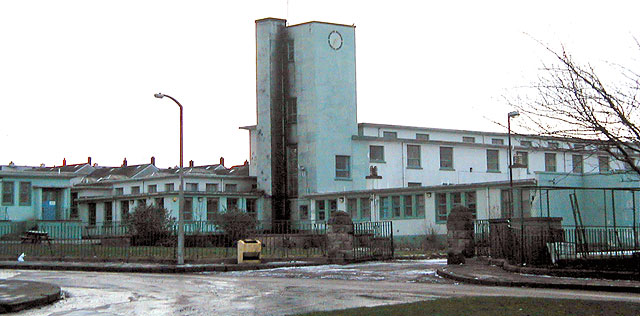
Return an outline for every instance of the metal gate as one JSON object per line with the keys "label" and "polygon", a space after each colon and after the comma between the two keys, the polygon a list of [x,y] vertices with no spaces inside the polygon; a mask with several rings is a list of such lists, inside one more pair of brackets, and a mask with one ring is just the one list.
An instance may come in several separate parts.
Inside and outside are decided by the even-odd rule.
{"label": "metal gate", "polygon": [[354,242],[354,259],[358,261],[365,260],[373,260],[390,259],[394,256],[393,233],[392,221],[385,221],[383,222],[371,222],[353,223]]}

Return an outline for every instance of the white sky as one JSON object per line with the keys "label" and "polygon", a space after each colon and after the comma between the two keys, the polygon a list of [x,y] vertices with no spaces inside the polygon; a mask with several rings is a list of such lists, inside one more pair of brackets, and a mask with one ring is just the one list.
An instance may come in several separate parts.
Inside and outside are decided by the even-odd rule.
{"label": "white sky", "polygon": [[504,131],[491,120],[502,121],[509,110],[501,96],[514,96],[514,88],[535,81],[542,61],[550,57],[531,37],[557,48],[562,43],[578,59],[596,64],[610,62],[629,64],[640,55],[633,38],[640,35],[640,2],[634,1],[527,1],[526,5],[513,1],[314,1],[288,0],[270,1],[45,1],[0,1],[0,164],[39,165],[60,165],[65,157],[68,163],[82,163],[89,156],[100,165],[119,165],[125,156],[130,164],[147,163],[153,155],[159,167],[178,165],[178,108],[171,100],[152,97],[157,91],[176,97],[185,107],[185,165],[192,159],[197,164],[215,163],[224,155],[228,167],[249,158],[248,132],[237,127],[255,124],[255,19],[267,17],[287,18],[291,25],[312,20],[356,25],[358,121],[416,126],[494,131]]}

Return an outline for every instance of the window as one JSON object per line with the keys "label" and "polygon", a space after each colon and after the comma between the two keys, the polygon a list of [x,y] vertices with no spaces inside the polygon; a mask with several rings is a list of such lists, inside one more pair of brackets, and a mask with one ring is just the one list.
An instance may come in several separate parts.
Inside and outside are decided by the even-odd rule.
{"label": "window", "polygon": [[575,173],[583,173],[583,159],[582,155],[572,155],[572,172]]}
{"label": "window", "polygon": [[360,198],[360,215],[361,219],[370,219],[371,217],[370,206],[370,202],[369,198],[365,198]]}
{"label": "window", "polygon": [[24,206],[32,205],[31,204],[31,183],[29,182],[20,182],[19,191],[19,205]]}
{"label": "window", "polygon": [[528,153],[526,152],[525,152],[520,151],[516,152],[516,157],[515,162],[516,164],[520,164],[526,168],[528,169]]}
{"label": "window", "polygon": [[419,140],[429,140],[429,134],[420,133],[416,133],[416,139]]}
{"label": "window", "polygon": [[257,200],[255,199],[246,199],[246,212],[251,215],[255,218],[257,213]]}
{"label": "window", "polygon": [[475,143],[475,137],[463,136],[462,139],[463,142],[466,143]]}
{"label": "window", "polygon": [[125,200],[123,201],[121,201],[121,221],[125,221],[128,219],[129,211],[129,201]]}
{"label": "window", "polygon": [[238,209],[238,198],[227,198],[227,210],[234,209]]}
{"label": "window", "polygon": [[323,200],[317,200],[316,203],[316,219],[320,221],[325,221],[327,217],[326,216],[325,201]]}
{"label": "window", "polygon": [[155,200],[155,204],[157,207],[164,208],[164,198],[156,198]]}
{"label": "window", "polygon": [[371,162],[384,162],[384,146],[372,145],[369,146],[370,151],[369,156]]}
{"label": "window", "polygon": [[510,190],[506,189],[502,189],[504,190],[501,190],[501,213],[503,218],[510,218],[512,217],[512,213],[510,207]]}
{"label": "window", "polygon": [[354,219],[358,218],[357,205],[357,199],[353,198],[349,198],[348,200],[347,198],[347,211],[351,216],[352,219]]}
{"label": "window", "polygon": [[288,40],[287,43],[287,61],[292,62],[294,61],[295,54],[294,47],[294,41],[292,40]]}
{"label": "window", "polygon": [[487,150],[486,155],[487,153],[487,171],[492,171],[494,172],[499,171],[499,151],[497,150]]}
{"label": "window", "polygon": [[330,213],[336,212],[337,210],[337,200],[329,200],[329,209]]}
{"label": "window", "polygon": [[585,145],[583,144],[575,144],[574,143],[573,148],[577,150],[581,150],[585,148]]}
{"label": "window", "polygon": [[390,218],[390,197],[380,197],[380,211],[379,217],[382,219]]}
{"label": "window", "polygon": [[13,205],[14,201],[14,182],[10,182],[4,181],[6,182],[2,182],[2,204],[5,205]]}
{"label": "window", "polygon": [[393,217],[400,217],[401,215],[401,209],[400,200],[400,196],[394,196],[391,198],[392,202]]}
{"label": "window", "polygon": [[193,199],[191,198],[185,198],[184,201],[184,220],[187,221],[192,221],[193,219]]}
{"label": "window", "polygon": [[113,206],[112,202],[105,202],[104,205],[104,225],[102,226],[111,226],[111,224],[113,220]]}
{"label": "window", "polygon": [[79,218],[78,203],[77,198],[78,200],[78,193],[76,192],[72,192],[71,195],[71,199],[70,218],[73,219],[77,219]]}
{"label": "window", "polygon": [[237,184],[225,184],[225,191],[228,192],[237,192]]}
{"label": "window", "polygon": [[148,185],[148,193],[156,193],[157,191],[157,185]]}
{"label": "window", "polygon": [[412,217],[414,216],[413,211],[413,198],[411,195],[407,195],[403,197],[404,207],[404,216],[407,217]]}
{"label": "window", "polygon": [[383,138],[388,139],[396,139],[397,137],[397,132],[387,131],[383,131]]}
{"label": "window", "polygon": [[416,200],[416,216],[422,218],[424,218],[425,214],[425,200],[424,195],[420,194],[415,196]]}
{"label": "window", "polygon": [[290,123],[296,123],[297,121],[297,98],[287,98],[286,104],[287,122]]}
{"label": "window", "polygon": [[455,193],[451,193],[451,200],[452,208],[456,207],[457,206],[462,206],[462,194],[459,192],[453,192]]}
{"label": "window", "polygon": [[555,172],[557,171],[556,166],[556,154],[554,153],[545,153],[545,171],[548,172]]}
{"label": "window", "polygon": [[131,188],[131,194],[140,194],[140,186],[134,186],[132,187]]}
{"label": "window", "polygon": [[115,188],[115,194],[116,196],[120,196],[124,195],[124,193],[123,188]]}
{"label": "window", "polygon": [[166,183],[165,186],[165,190],[166,192],[170,192],[174,191],[174,184],[172,183]]}
{"label": "window", "polygon": [[559,148],[559,143],[555,142],[548,142],[548,147],[552,149],[556,149]]}
{"label": "window", "polygon": [[198,183],[186,183],[186,190],[192,192],[197,192],[199,190],[198,185]]}
{"label": "window", "polygon": [[96,203],[88,203],[88,216],[89,226],[96,226]]}
{"label": "window", "polygon": [[345,178],[350,178],[350,156],[335,155],[335,177],[338,178],[347,179]]}
{"label": "window", "polygon": [[309,219],[309,205],[300,205],[300,220],[301,220],[305,221]]}
{"label": "window", "polygon": [[520,142],[521,146],[526,147],[532,147],[532,142],[530,141],[525,140],[521,140]]}
{"label": "window", "polygon": [[217,192],[218,190],[218,184],[212,183],[207,183],[206,186],[206,191],[209,192]]}
{"label": "window", "polygon": [[465,197],[465,206],[472,212],[474,220],[475,219],[477,218],[477,207],[476,196],[476,192],[472,191],[464,193]]}
{"label": "window", "polygon": [[421,187],[422,185],[422,183],[420,182],[408,182],[408,187]]}
{"label": "window", "polygon": [[444,193],[437,193],[435,197],[436,203],[436,221],[438,222],[442,222],[447,220],[448,213],[447,208],[447,195]]}
{"label": "window", "polygon": [[444,169],[453,170],[453,148],[451,147],[440,147],[440,169]]}
{"label": "window", "polygon": [[493,145],[504,145],[504,140],[502,139],[496,138],[494,138],[491,140]]}
{"label": "window", "polygon": [[207,216],[206,217],[207,221],[214,221],[219,209],[219,200],[214,198],[207,198],[206,207]]}
{"label": "window", "polygon": [[407,167],[410,168],[420,168],[421,166],[421,149],[419,145],[407,145]]}

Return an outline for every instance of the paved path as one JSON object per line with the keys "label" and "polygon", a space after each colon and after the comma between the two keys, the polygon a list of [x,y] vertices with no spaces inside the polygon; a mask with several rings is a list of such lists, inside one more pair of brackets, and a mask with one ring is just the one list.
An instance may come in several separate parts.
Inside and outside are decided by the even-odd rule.
{"label": "paved path", "polygon": [[48,304],[58,300],[61,295],[61,290],[59,286],[47,283],[19,280],[0,280],[0,313],[4,313],[20,311],[25,309]]}
{"label": "paved path", "polygon": [[573,298],[599,300],[618,300],[640,303],[640,296],[635,294],[546,289],[536,289],[482,286],[461,284],[436,276],[436,269],[444,266],[444,261],[398,261],[386,263],[370,263],[340,266],[331,265],[314,267],[282,268],[258,271],[181,274],[159,274],[52,271],[0,270],[0,275],[10,280],[38,280],[62,286],[66,298],[49,306],[21,312],[20,315],[73,315],[96,315],[100,316],[115,315],[287,315],[313,311],[409,302],[445,297],[468,295],[501,296],[525,296],[559,298]]}

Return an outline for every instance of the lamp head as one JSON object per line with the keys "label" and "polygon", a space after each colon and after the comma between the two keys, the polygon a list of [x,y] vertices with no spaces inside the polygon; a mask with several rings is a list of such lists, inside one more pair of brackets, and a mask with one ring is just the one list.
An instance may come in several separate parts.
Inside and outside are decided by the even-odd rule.
{"label": "lamp head", "polygon": [[509,112],[508,115],[509,118],[514,118],[520,115],[518,111],[511,111],[513,112]]}
{"label": "lamp head", "polygon": [[164,94],[160,93],[156,93],[155,95],[154,93],[154,97],[155,97],[160,99],[164,97]]}

